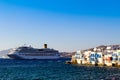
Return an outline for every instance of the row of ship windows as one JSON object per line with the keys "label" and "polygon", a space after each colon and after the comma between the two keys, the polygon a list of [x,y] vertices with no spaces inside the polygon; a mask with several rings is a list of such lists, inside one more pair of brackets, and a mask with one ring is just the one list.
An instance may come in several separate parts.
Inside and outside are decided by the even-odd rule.
{"label": "row of ship windows", "polygon": [[31,56],[55,56],[55,54],[21,54],[19,55]]}
{"label": "row of ship windows", "polygon": [[28,52],[35,53],[45,53],[43,52],[48,53],[59,53],[55,51],[19,51],[19,53],[30,53]]}

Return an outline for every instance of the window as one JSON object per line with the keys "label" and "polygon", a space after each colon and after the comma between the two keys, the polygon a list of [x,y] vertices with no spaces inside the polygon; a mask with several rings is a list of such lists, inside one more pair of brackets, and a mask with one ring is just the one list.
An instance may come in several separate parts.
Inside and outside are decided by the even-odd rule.
{"label": "window", "polygon": [[95,61],[95,59],[94,58],[90,58],[90,61]]}
{"label": "window", "polygon": [[120,63],[120,58],[118,59],[119,61]]}

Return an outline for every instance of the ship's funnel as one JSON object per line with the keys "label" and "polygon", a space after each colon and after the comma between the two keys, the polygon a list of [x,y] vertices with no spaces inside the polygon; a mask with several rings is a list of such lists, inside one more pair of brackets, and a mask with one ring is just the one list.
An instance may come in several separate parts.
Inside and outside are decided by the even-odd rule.
{"label": "ship's funnel", "polygon": [[44,44],[44,48],[47,48],[47,44]]}

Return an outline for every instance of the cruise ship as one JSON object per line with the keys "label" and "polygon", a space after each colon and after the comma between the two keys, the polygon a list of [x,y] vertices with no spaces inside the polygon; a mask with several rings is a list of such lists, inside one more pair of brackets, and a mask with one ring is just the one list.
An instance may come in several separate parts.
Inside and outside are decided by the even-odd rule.
{"label": "cruise ship", "polygon": [[44,44],[44,48],[38,49],[39,48],[34,48],[30,46],[29,47],[27,46],[22,46],[14,49],[10,51],[11,52],[7,54],[10,58],[15,59],[44,59],[42,60],[47,59],[59,59],[60,58],[59,51],[57,50],[52,49],[48,48],[47,49],[47,44]]}

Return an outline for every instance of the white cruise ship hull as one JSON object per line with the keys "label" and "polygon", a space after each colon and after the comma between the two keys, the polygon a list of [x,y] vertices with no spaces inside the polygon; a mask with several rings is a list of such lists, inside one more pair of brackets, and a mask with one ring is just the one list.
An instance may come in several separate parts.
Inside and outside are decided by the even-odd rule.
{"label": "white cruise ship hull", "polygon": [[14,49],[10,51],[11,52],[7,54],[10,58],[15,59],[59,59],[60,57],[60,56],[58,51],[53,49],[47,48],[47,46],[45,43],[45,47],[41,49],[35,48],[24,46],[16,48],[14,48]]}
{"label": "white cruise ship hull", "polygon": [[22,55],[12,54],[8,54],[9,57],[13,59],[44,59],[42,60],[47,59],[59,59],[61,57],[59,56],[30,56],[26,55],[28,56]]}

